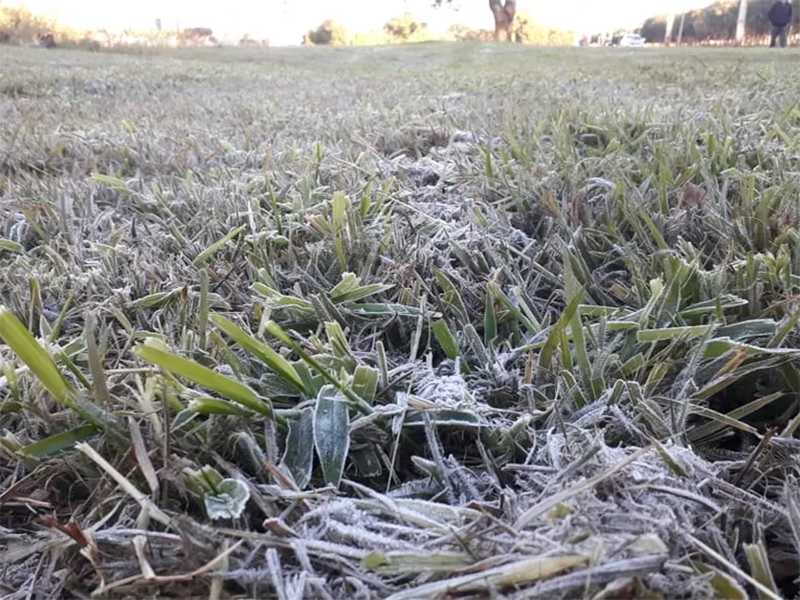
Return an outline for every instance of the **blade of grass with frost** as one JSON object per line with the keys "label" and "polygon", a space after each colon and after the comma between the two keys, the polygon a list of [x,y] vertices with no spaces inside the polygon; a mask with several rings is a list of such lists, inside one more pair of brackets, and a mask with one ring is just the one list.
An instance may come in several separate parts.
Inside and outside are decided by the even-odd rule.
{"label": "blade of grass with frost", "polygon": [[395,286],[388,284],[372,284],[364,286],[360,286],[360,279],[353,273],[347,272],[342,275],[342,280],[335,287],[330,290],[329,295],[332,302],[337,303],[353,302],[390,289]]}
{"label": "blade of grass with frost", "polygon": [[757,579],[750,576],[735,564],[729,561],[715,550],[689,534],[686,534],[686,538],[697,548],[723,565],[731,572],[739,576],[755,587],[759,594],[759,598],[767,598],[770,600],[781,600],[781,596]]}
{"label": "blade of grass with frost", "polygon": [[206,341],[207,335],[207,328],[209,316],[209,277],[207,271],[204,269],[200,271],[200,280],[201,284],[198,313],[198,321],[197,325],[199,338],[198,343],[200,349],[205,350],[207,345]]}
{"label": "blade of grass with frost", "polygon": [[770,341],[766,344],[768,348],[778,348],[797,327],[798,320],[800,320],[800,307],[794,311],[790,317],[783,322]]}
{"label": "blade of grass with frost", "polygon": [[354,315],[369,317],[377,317],[392,316],[414,318],[425,316],[431,318],[439,318],[442,313],[431,311],[424,311],[417,307],[394,303],[346,303],[341,306]]}
{"label": "blade of grass with frost", "polygon": [[659,279],[654,279],[650,281],[650,298],[640,313],[638,317],[639,322],[642,327],[646,327],[650,318],[652,312],[660,300],[665,290],[663,282]]}
{"label": "blade of grass with frost", "polygon": [[[775,582],[767,552],[762,542],[751,544],[744,544],[743,549],[753,577],[773,594],[778,597],[780,596]],[[764,600],[773,597],[771,594],[766,594],[759,589],[758,598]]]}
{"label": "blade of grass with frost", "polygon": [[107,407],[110,405],[111,397],[107,384],[105,373],[97,345],[94,330],[95,323],[93,315],[90,313],[87,317],[84,332],[86,342],[89,367],[92,378],[92,390],[95,401],[102,406]]}
{"label": "blade of grass with frost", "polygon": [[591,364],[589,360],[580,313],[580,302],[582,301],[585,289],[581,287],[574,273],[569,249],[565,248],[563,252],[564,275],[566,300],[569,305],[578,302],[569,320],[576,357],[583,384],[588,393],[590,401],[594,401],[601,393],[599,382],[593,381]]}
{"label": "blade of grass with frost", "polygon": [[744,306],[748,304],[747,300],[731,295],[726,295],[721,298],[697,303],[687,307],[679,311],[679,316],[685,319],[709,314],[713,314],[720,308],[724,310]]}
{"label": "blade of grass with frost", "polygon": [[696,400],[706,400],[722,390],[739,381],[744,377],[755,372],[771,370],[789,362],[791,358],[790,356],[778,356],[769,359],[740,367],[724,376],[713,379],[702,388],[692,394],[692,398]]}
{"label": "blade of grass with frost", "polygon": [[[545,342],[541,347],[539,363],[540,367],[546,371],[550,369],[553,357],[560,344],[562,335],[565,331],[568,323],[571,321],[579,306],[582,294],[577,294],[572,300],[552,328]],[[532,346],[527,346],[520,349],[523,351],[536,348]]]}
{"label": "blade of grass with frost", "polygon": [[233,403],[223,399],[208,397],[202,397],[191,400],[186,408],[198,414],[210,415],[211,414],[219,414],[240,416],[250,414],[239,405]]}
{"label": "blade of grass with frost", "polygon": [[70,292],[66,300],[63,304],[58,316],[52,327],[52,330],[49,338],[51,343],[54,343],[59,337],[63,323],[72,305],[75,292]]}
{"label": "blade of grass with frost", "polygon": [[314,309],[313,304],[309,301],[280,293],[261,282],[256,282],[251,287],[251,289],[265,298],[270,306],[274,308],[281,308],[294,309],[305,315],[314,315]]}
{"label": "blade of grass with frost", "polygon": [[192,264],[196,267],[198,267],[205,263],[211,256],[217,252],[233,239],[243,232],[247,227],[243,225],[231,231],[204,250],[195,258]]}
{"label": "blade of grass with frost", "polygon": [[753,319],[735,323],[728,325],[721,325],[714,334],[718,337],[727,338],[737,341],[758,337],[773,336],[778,328],[778,323],[771,319]]}
{"label": "blade of grass with frost", "polygon": [[348,341],[341,326],[338,322],[331,322],[329,321],[324,323],[326,333],[333,352],[334,356],[346,363],[349,372],[355,368],[357,362],[353,354]]}
{"label": "blade of grass with frost", "polygon": [[0,337],[28,367],[51,394],[63,404],[67,404],[71,389],[47,353],[11,311],[4,306],[0,306]]}
{"label": "blade of grass with frost", "polygon": [[98,174],[96,173],[91,176],[92,181],[109,187],[116,193],[120,193],[128,195],[134,195],[134,191],[130,189],[124,181],[118,178],[102,174]]}
{"label": "blade of grass with frost", "polygon": [[266,365],[288,385],[293,389],[303,394],[307,392],[302,380],[292,365],[286,359],[273,349],[248,334],[226,318],[219,315],[210,316],[211,321],[244,349],[252,354]]}
{"label": "blade of grass with frost", "polygon": [[433,268],[433,272],[434,276],[444,292],[442,300],[447,306],[451,307],[458,317],[462,325],[469,323],[468,313],[461,296],[457,288],[446,274],[437,268]]}
{"label": "blade of grass with frost", "polygon": [[370,414],[373,412],[371,406],[335,377],[315,359],[301,348],[298,344],[287,335],[279,325],[273,321],[269,321],[266,326],[265,330],[290,348],[327,381],[346,396],[355,406],[361,412],[365,414]]}
{"label": "blade of grass with frost", "polygon": [[[698,416],[705,417],[714,421],[718,421],[726,426],[734,428],[755,435],[760,435],[756,428],[740,421],[731,418],[724,414],[718,412],[711,409],[696,405],[692,405],[689,409],[690,413]],[[677,410],[684,409],[685,402],[668,399],[662,399],[662,402],[672,404]]]}
{"label": "blade of grass with frost", "polygon": [[[737,408],[727,413],[726,417],[740,422],[740,425],[745,425],[739,421],[749,415],[769,405],[784,396],[785,392],[777,392],[755,400]],[[726,424],[713,421],[703,425],[692,428],[687,433],[688,438],[693,441],[698,441],[710,436],[719,431],[725,428]]]}
{"label": "blade of grass with frost", "polygon": [[4,238],[0,237],[0,251],[6,251],[16,253],[21,253],[24,251],[24,247],[20,244],[11,240]]}
{"label": "blade of grass with frost", "polygon": [[160,367],[169,372],[184,378],[234,401],[264,416],[273,416],[272,406],[266,401],[258,396],[252,389],[237,381],[224,376],[206,367],[163,350],[157,348],[150,344],[151,340],[147,340],[144,345],[137,346],[134,350],[134,354],[145,361]]}
{"label": "blade of grass with frost", "polygon": [[487,290],[493,300],[498,302],[523,325],[528,332],[535,335],[541,330],[538,322],[531,322],[529,318],[524,314],[520,307],[517,307],[507,295],[502,290],[496,282],[491,281],[487,283]]}
{"label": "blade of grass with frost", "polygon": [[348,403],[339,391],[332,386],[325,386],[319,392],[314,412],[313,431],[314,444],[321,464],[324,479],[326,484],[338,488],[343,472],[350,444]]}
{"label": "blade of grass with frost", "polygon": [[671,322],[675,323],[675,318],[681,303],[681,291],[690,274],[690,270],[688,266],[682,263],[679,263],[675,273],[669,283],[662,303],[655,317],[655,323],[660,326]]}
{"label": "blade of grass with frost", "polygon": [[673,327],[641,330],[637,331],[636,336],[637,341],[641,343],[651,343],[677,339],[688,340],[704,336],[716,326],[713,325],[702,325],[698,326],[693,326]]}
{"label": "blade of grass with frost", "polygon": [[315,411],[309,407],[302,411],[299,418],[287,421],[289,430],[286,441],[283,462],[293,477],[298,489],[303,490],[309,484],[312,475],[314,452],[314,433]]}
{"label": "blade of grass with frost", "polygon": [[487,290],[485,294],[484,336],[484,342],[487,347],[489,347],[497,336],[497,316],[494,309],[494,303],[492,294]]}
{"label": "blade of grass with frost", "polygon": [[716,598],[723,598],[727,600],[748,600],[748,596],[746,592],[733,577],[722,571],[704,563],[693,561],[692,566],[700,572],[704,574],[709,573],[713,575],[710,582],[717,595]]}

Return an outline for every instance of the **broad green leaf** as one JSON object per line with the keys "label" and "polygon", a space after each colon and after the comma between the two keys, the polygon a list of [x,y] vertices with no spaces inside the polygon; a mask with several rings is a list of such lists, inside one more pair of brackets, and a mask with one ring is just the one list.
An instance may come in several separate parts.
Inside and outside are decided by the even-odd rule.
{"label": "broad green leaf", "polygon": [[231,240],[237,236],[245,230],[246,226],[243,225],[233,230],[212,244],[204,250],[193,260],[193,266],[198,267],[205,263],[209,258],[227,244]]}
{"label": "broad green leaf", "polygon": [[76,443],[88,440],[97,435],[99,431],[95,426],[87,425],[75,429],[57,434],[23,447],[21,450],[26,455],[36,458],[42,458],[58,454],[73,447]]}
{"label": "broad green leaf", "polygon": [[241,515],[250,496],[249,488],[246,483],[235,479],[225,478],[212,466],[206,465],[196,470],[189,468],[184,469],[184,481],[188,489],[202,497],[208,516],[212,519],[235,519]]}
{"label": "broad green leaf", "polygon": [[352,387],[353,391],[361,398],[371,403],[374,402],[376,396],[379,376],[378,371],[371,367],[364,365],[358,365],[353,374]]}
{"label": "broad green leaf", "polygon": [[298,420],[288,420],[289,430],[286,441],[286,445],[283,462],[293,476],[295,482],[299,489],[305,489],[311,478],[313,468],[314,446],[314,410],[309,407],[302,411]]}
{"label": "broad green leaf", "polygon": [[237,479],[226,478],[219,483],[215,492],[207,492],[203,497],[206,510],[210,519],[235,519],[240,517],[250,497],[250,490],[246,483]]}
{"label": "broad green leaf", "polygon": [[273,413],[271,405],[257,395],[253,390],[241,383],[217,373],[206,367],[163,350],[155,348],[149,338],[145,343],[134,348],[134,354],[146,361],[213,391],[242,405],[262,415],[271,416]]}
{"label": "broad green leaf", "polygon": [[314,443],[322,469],[325,483],[338,488],[343,472],[350,444],[348,402],[333,386],[324,386],[318,395],[314,415],[313,431]]}
{"label": "broad green leaf", "polygon": [[51,394],[62,403],[67,403],[71,389],[49,356],[33,336],[16,317],[11,311],[4,306],[0,306],[0,337],[28,367]]}
{"label": "broad green leaf", "polygon": [[294,367],[280,354],[265,344],[248,334],[237,326],[231,321],[219,315],[210,316],[210,320],[244,349],[260,360],[292,388],[302,393],[307,393],[303,382]]}

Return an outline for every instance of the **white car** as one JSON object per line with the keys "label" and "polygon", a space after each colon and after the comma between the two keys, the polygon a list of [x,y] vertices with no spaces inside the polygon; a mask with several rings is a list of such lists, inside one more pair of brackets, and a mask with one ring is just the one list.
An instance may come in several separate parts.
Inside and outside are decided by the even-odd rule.
{"label": "white car", "polygon": [[643,47],[645,44],[645,38],[637,34],[626,34],[621,37],[619,41],[619,46],[624,47]]}

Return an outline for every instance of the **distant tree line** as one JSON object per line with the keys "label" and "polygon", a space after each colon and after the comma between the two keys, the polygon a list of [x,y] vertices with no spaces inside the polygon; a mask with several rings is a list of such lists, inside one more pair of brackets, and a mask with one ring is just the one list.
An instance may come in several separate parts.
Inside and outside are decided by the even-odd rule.
{"label": "distant tree line", "polygon": [[[735,39],[740,0],[719,0],[706,8],[689,11],[685,14],[682,38],[684,42],[725,41]],[[767,15],[774,0],[750,0],[747,13],[746,30],[748,37],[761,37],[769,35],[771,27]],[[665,38],[668,16],[662,15],[648,19],[643,25],[639,33],[649,42],[663,42]],[[674,20],[672,26],[671,39],[677,39],[681,19],[679,14]],[[796,26],[800,17],[800,11],[795,11],[794,24]]]}
{"label": "distant tree line", "polygon": [[[426,23],[418,21],[408,12],[391,19],[385,23],[379,37],[373,37],[348,33],[342,25],[331,20],[326,20],[316,28],[306,32],[304,43],[311,45],[337,45],[367,43],[404,43],[439,39],[430,32]],[[525,11],[518,11],[513,22],[507,31],[508,41],[525,44],[555,46],[574,45],[574,33],[535,23],[531,14]],[[455,25],[450,27],[444,39],[459,41],[490,41],[496,39],[496,31],[470,28],[462,25]]]}

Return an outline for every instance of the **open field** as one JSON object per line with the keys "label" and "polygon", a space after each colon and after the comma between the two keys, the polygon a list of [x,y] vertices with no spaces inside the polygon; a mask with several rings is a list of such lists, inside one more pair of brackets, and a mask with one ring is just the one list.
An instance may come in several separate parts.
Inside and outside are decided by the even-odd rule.
{"label": "open field", "polygon": [[452,44],[364,49],[214,50],[141,56],[0,47],[0,341],[0,593],[6,598],[115,597],[301,598],[699,598],[794,597],[800,568],[800,373],[800,110],[794,50],[537,50],[516,46]]}

